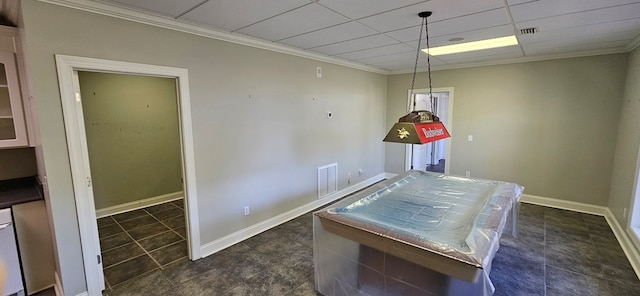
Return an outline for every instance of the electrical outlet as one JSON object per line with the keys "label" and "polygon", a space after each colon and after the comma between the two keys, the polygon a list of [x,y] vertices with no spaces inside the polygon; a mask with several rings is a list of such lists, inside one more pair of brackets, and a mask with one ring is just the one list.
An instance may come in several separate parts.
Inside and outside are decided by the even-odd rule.
{"label": "electrical outlet", "polygon": [[250,214],[250,207],[248,206],[244,206],[244,215],[246,216]]}
{"label": "electrical outlet", "polygon": [[466,171],[465,174],[466,177],[470,177],[471,174],[470,171]]}
{"label": "electrical outlet", "polygon": [[623,218],[626,218],[627,216],[627,208],[624,208],[623,211]]}

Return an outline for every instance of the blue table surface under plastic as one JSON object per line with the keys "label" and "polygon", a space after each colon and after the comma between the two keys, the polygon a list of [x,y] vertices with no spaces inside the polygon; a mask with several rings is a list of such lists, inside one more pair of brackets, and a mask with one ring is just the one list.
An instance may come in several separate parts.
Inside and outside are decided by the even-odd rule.
{"label": "blue table surface under plastic", "polygon": [[392,232],[399,232],[411,237],[415,240],[438,246],[444,250],[465,254],[478,264],[482,264],[483,258],[495,242],[490,238],[505,225],[487,218],[494,212],[502,207],[511,207],[518,200],[523,188],[517,184],[439,174],[428,173],[415,171],[373,193],[367,195],[347,204],[339,204],[328,212],[379,226]]}

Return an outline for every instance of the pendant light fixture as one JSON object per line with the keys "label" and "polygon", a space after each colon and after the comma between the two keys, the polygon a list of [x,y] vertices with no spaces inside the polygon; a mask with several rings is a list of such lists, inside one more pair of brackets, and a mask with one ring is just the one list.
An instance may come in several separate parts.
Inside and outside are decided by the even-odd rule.
{"label": "pendant light fixture", "polygon": [[[432,92],[430,57],[427,55],[427,65],[429,89],[429,97],[432,111],[424,110],[413,111],[399,119],[393,126],[386,136],[383,141],[388,142],[394,142],[408,144],[423,144],[450,137],[450,135],[436,114],[436,102],[433,97]],[[419,39],[410,91],[410,95],[412,102],[416,102],[415,98],[414,87],[419,57],[421,49],[422,32],[423,26],[426,32],[427,52],[429,49],[429,39],[427,19],[433,13],[430,11],[419,12],[418,16],[422,19]]]}

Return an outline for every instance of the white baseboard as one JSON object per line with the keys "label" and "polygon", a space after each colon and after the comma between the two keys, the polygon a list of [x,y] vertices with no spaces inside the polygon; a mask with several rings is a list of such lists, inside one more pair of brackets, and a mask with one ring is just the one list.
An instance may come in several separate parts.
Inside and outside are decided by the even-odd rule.
{"label": "white baseboard", "polygon": [[118,205],[100,209],[96,209],[96,217],[100,218],[121,213],[126,212],[159,204],[174,200],[183,199],[183,191],[171,193],[135,201]]}
{"label": "white baseboard", "polygon": [[601,216],[605,218],[617,239],[626,256],[633,268],[637,276],[640,278],[640,255],[636,249],[628,235],[619,224],[608,207],[594,205],[576,202],[543,197],[523,194],[521,201],[527,203],[549,207],[568,210]]}
{"label": "white baseboard", "polygon": [[54,287],[55,295],[58,296],[64,296],[64,295],[60,278],[59,279],[59,275],[56,270],[55,272],[54,270],[54,278],[55,282],[54,283]]}
{"label": "white baseboard", "polygon": [[385,173],[384,174],[384,179],[390,179],[398,175],[399,174]]}
{"label": "white baseboard", "polygon": [[386,174],[383,173],[358,183],[346,188],[330,194],[299,207],[253,225],[230,234],[201,246],[201,254],[203,258],[235,244],[251,237],[295,218],[310,211],[339,199],[352,193],[367,187],[386,178]]}
{"label": "white baseboard", "polygon": [[531,195],[523,194],[521,198],[522,202],[555,208],[568,210],[601,216],[605,216],[605,212],[609,209],[607,207],[576,202],[557,199],[537,196]]}
{"label": "white baseboard", "polygon": [[640,277],[640,255],[628,234],[624,229],[619,223],[611,211],[607,208],[604,216],[610,226],[621,246],[625,254],[636,273],[639,279]]}

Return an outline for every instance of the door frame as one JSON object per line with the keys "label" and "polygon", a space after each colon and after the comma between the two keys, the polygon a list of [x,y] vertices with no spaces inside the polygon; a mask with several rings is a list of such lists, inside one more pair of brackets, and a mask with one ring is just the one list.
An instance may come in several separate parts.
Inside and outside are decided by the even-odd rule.
{"label": "door frame", "polygon": [[184,181],[183,190],[187,221],[186,225],[189,259],[194,260],[201,258],[195,168],[188,75],[187,69],[100,59],[55,54],[63,112],[77,213],[86,281],[89,295],[99,295],[104,288],[102,260],[97,264],[100,253],[98,230],[93,192],[91,188],[91,179],[85,129],[77,71],[103,72],[110,73],[175,78],[178,91],[178,113],[181,135],[181,144],[183,169],[182,176]]}
{"label": "door frame", "polygon": [[[445,92],[449,94],[447,121],[445,124],[447,130],[452,136],[453,134],[452,123],[453,111],[454,87],[445,87],[443,88],[432,88],[431,93],[441,93]],[[405,171],[411,170],[412,163],[412,155],[413,153],[412,144],[405,144]],[[414,89],[413,92],[410,88],[408,91],[407,104],[407,113],[413,111],[413,102],[410,94],[425,93],[429,94],[429,89]],[[445,162],[445,174],[449,173],[450,168],[451,148],[451,138],[444,139],[446,142],[446,154],[447,158]]]}
{"label": "door frame", "polygon": [[634,183],[632,192],[632,196],[627,213],[628,217],[622,217],[627,219],[626,224],[626,231],[630,239],[636,248],[640,250],[640,146],[637,155],[634,178]]}

